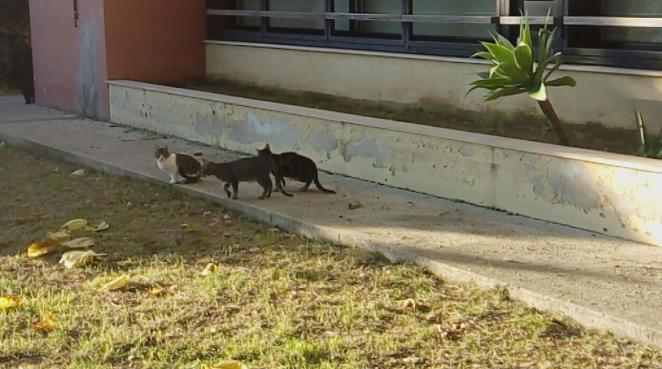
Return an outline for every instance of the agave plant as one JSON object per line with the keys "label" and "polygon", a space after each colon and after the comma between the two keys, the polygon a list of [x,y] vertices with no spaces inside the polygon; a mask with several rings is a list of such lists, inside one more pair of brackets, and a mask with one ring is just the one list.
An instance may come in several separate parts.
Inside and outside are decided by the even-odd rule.
{"label": "agave plant", "polygon": [[[555,79],[549,79],[561,67],[561,53],[553,53],[552,46],[555,30],[550,30],[547,24],[539,31],[537,42],[537,53],[533,53],[534,47],[529,23],[525,15],[520,25],[519,35],[516,47],[508,39],[498,34],[493,35],[494,42],[482,42],[483,47],[487,50],[476,53],[472,56],[486,59],[494,64],[489,72],[479,73],[480,79],[472,82],[470,92],[476,89],[485,89],[491,91],[485,96],[487,102],[506,96],[528,93],[531,98],[536,100],[547,119],[550,127],[560,145],[568,145],[569,141],[563,130],[561,122],[547,95],[547,87],[556,86],[576,86],[576,81],[571,77],[567,76]],[[548,68],[552,62],[554,67]]]}

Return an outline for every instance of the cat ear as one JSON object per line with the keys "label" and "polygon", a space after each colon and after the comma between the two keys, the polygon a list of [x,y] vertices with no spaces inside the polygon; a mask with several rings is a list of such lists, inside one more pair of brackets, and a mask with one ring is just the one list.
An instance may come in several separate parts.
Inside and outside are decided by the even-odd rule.
{"label": "cat ear", "polygon": [[265,147],[265,149],[270,151],[270,145],[267,143]]}

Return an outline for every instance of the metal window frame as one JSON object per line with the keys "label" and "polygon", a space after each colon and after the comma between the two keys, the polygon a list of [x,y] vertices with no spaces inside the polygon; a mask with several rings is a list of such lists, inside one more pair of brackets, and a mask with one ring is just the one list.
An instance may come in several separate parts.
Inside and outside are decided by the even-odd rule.
{"label": "metal window frame", "polygon": [[[462,57],[468,57],[480,48],[479,39],[470,38],[462,39],[423,40],[414,38],[413,23],[480,24],[495,24],[499,32],[514,38],[514,27],[520,24],[522,17],[512,15],[515,11],[514,6],[522,8],[525,0],[494,0],[496,4],[496,14],[492,16],[418,15],[413,14],[413,0],[402,0],[401,14],[335,12],[335,0],[324,0],[325,12],[269,11],[269,0],[261,0],[261,10],[207,9],[208,17],[224,16],[241,17],[257,17],[261,19],[259,32],[228,29],[211,38],[219,40],[239,41],[354,49]],[[662,44],[659,50],[606,49],[602,48],[570,47],[568,40],[568,27],[575,26],[602,27],[631,27],[662,28],[662,17],[639,17],[569,16],[569,0],[563,0],[563,16],[554,17],[554,23],[561,32],[562,45],[558,45],[567,61],[572,63],[648,69],[662,69]],[[335,21],[347,18],[351,21],[381,21],[401,23],[400,38],[376,37],[349,35],[340,35],[335,32]],[[270,18],[313,19],[325,21],[322,30],[315,30],[319,34],[308,34],[304,32],[289,32],[285,29],[276,31],[269,28]],[[528,17],[532,25],[544,25],[547,17]]]}

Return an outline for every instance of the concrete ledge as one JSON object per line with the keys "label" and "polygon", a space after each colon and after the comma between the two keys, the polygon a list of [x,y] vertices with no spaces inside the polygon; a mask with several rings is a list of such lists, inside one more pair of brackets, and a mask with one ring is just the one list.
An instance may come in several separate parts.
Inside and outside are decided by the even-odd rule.
{"label": "concrete ledge", "polygon": [[294,150],[313,158],[321,168],[336,173],[447,198],[453,199],[632,240],[662,246],[662,203],[657,201],[662,183],[662,162],[654,160],[424,126],[214,94],[127,81],[110,81],[111,115],[112,121],[200,142],[243,153],[254,153],[255,149],[269,142],[276,152]]}
{"label": "concrete ledge", "polygon": [[[662,347],[662,331],[570,302],[533,291],[441,262],[437,259],[425,256],[419,252],[400,247],[394,247],[378,241],[365,232],[348,230],[330,226],[320,225],[287,215],[283,213],[248,203],[228,200],[204,188],[193,186],[176,186],[177,189],[187,194],[200,197],[220,204],[226,207],[293,232],[301,234],[312,239],[331,242],[344,245],[360,247],[381,253],[393,261],[405,260],[415,262],[427,268],[435,274],[448,281],[456,283],[475,283],[482,288],[493,288],[497,286],[505,286],[512,297],[538,309],[557,312],[568,316],[586,327],[610,331],[618,335],[658,347]],[[39,154],[82,165],[115,175],[126,176],[166,186],[166,182],[161,178],[139,170],[128,169],[109,160],[107,161],[70,150],[61,149],[16,135],[0,131],[0,139],[10,144],[23,147]]]}
{"label": "concrete ledge", "polygon": [[[424,60],[442,62],[490,65],[487,61],[480,59],[430,55],[397,53],[348,49],[305,46],[251,42],[229,41],[205,40],[205,44],[210,45],[221,45],[245,47],[275,49],[316,52],[321,53],[353,55],[362,55],[389,58],[395,58],[413,60]],[[573,71],[619,75],[652,77],[662,77],[662,71],[656,70],[624,68],[589,65],[569,64],[561,66],[560,70],[565,71]]]}

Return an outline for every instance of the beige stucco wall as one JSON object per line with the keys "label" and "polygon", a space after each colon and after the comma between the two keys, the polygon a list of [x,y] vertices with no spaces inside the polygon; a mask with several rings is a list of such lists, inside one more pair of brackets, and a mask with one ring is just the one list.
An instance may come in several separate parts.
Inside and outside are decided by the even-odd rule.
{"label": "beige stucco wall", "polygon": [[213,94],[124,81],[110,83],[111,121],[180,137],[250,154],[268,142],[276,152],[293,150],[310,157],[324,170],[448,198],[500,209],[593,231],[662,246],[662,204],[659,200],[659,192],[662,187],[662,162],[653,160],[423,126]]}
{"label": "beige stucco wall", "polygon": [[[353,98],[411,103],[415,103],[421,100],[434,101],[440,99],[471,110],[482,110],[489,108],[511,111],[520,110],[537,112],[537,106],[525,96],[509,97],[496,102],[484,103],[481,92],[475,92],[465,97],[469,84],[478,72],[486,71],[488,67],[477,60],[329,49],[225,42],[208,42],[206,46],[207,72],[208,77],[235,80],[247,83],[268,86],[277,86],[289,89],[333,94]],[[573,122],[601,122],[610,126],[635,128],[634,109],[643,110],[651,129],[658,129],[662,124],[658,117],[662,116],[662,72],[579,66],[568,66],[563,73],[575,77],[578,83],[576,88],[553,88],[550,95],[562,119]]]}

